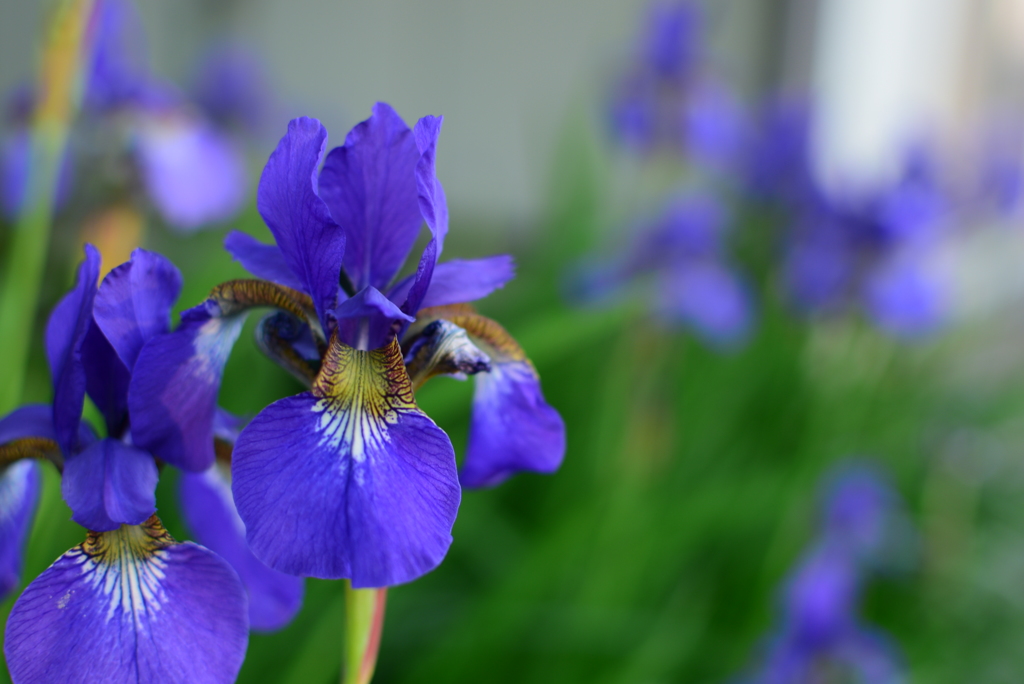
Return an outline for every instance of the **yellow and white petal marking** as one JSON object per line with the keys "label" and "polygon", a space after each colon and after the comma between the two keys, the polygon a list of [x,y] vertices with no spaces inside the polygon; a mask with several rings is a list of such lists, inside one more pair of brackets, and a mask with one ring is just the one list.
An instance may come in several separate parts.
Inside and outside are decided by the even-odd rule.
{"label": "yellow and white petal marking", "polygon": [[[401,350],[395,337],[387,346],[371,351],[361,351],[344,344],[334,335],[332,339],[318,375],[312,389],[313,394],[318,400],[312,409],[321,415],[316,428],[320,436],[320,445],[328,446],[335,451],[348,452],[355,463],[364,463],[368,453],[380,453],[382,445],[390,441],[387,425],[397,424],[401,412],[419,412],[414,400],[412,384],[405,367]],[[355,469],[356,481],[361,484],[361,470]]]}
{"label": "yellow and white petal marking", "polygon": [[[132,615],[137,624],[142,615],[155,613],[161,610],[166,599],[162,585],[168,560],[168,548],[176,543],[155,515],[141,525],[122,525],[119,529],[107,532],[90,532],[84,543],[68,552],[66,556],[71,562],[78,563],[87,585],[107,600],[106,618],[108,622],[119,615]],[[56,604],[62,609],[74,600],[74,589],[70,589]]]}

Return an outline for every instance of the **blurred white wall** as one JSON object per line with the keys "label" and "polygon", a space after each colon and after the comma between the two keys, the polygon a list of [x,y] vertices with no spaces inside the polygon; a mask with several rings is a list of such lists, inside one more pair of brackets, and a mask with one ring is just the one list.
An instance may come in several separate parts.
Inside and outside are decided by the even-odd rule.
{"label": "blurred white wall", "polygon": [[870,184],[884,181],[895,173],[907,146],[947,132],[958,113],[958,99],[965,75],[963,71],[969,12],[973,0],[820,0],[816,46],[814,53],[812,97],[818,115],[816,168],[826,184]]}

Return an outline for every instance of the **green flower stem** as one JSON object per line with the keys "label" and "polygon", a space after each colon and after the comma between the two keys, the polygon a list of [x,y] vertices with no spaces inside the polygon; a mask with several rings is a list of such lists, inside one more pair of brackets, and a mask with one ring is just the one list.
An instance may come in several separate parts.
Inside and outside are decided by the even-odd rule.
{"label": "green flower stem", "polygon": [[49,241],[59,174],[70,129],[80,104],[82,88],[82,66],[86,61],[88,31],[94,0],[62,0],[54,11],[45,42],[37,91],[38,98],[32,124],[26,198],[15,226],[0,293],[0,340],[4,361],[0,366],[0,414],[11,411],[21,399],[26,364]]}
{"label": "green flower stem", "polygon": [[373,676],[377,660],[385,612],[387,588],[375,589],[353,589],[350,582],[346,580],[345,596],[346,600],[345,659],[341,680],[342,684],[369,684]]}

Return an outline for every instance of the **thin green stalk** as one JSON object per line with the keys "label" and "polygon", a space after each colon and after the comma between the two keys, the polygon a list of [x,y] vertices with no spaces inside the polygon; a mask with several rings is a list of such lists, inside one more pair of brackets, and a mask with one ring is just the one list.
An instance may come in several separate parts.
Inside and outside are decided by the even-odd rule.
{"label": "thin green stalk", "polygon": [[387,589],[353,589],[350,581],[346,580],[345,598],[346,602],[345,657],[341,680],[342,684],[369,684],[375,671],[385,611]]}
{"label": "thin green stalk", "polygon": [[16,406],[22,394],[26,364],[50,235],[59,173],[70,129],[80,103],[82,87],[82,68],[87,52],[85,46],[94,0],[62,0],[54,12],[45,43],[37,92],[38,98],[32,124],[26,197],[14,229],[0,296],[0,342],[3,346],[4,363],[0,365],[0,413],[6,413]]}

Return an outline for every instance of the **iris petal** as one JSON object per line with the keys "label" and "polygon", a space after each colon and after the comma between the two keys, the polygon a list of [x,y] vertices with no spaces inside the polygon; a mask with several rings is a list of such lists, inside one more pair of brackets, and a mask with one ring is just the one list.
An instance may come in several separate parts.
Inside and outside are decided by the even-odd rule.
{"label": "iris petal", "polygon": [[[82,346],[82,357],[85,364],[87,393],[104,417],[109,435],[121,435],[126,427],[128,411],[127,401],[130,373],[94,320],[90,325]],[[84,444],[78,444],[78,450],[84,449]]]}
{"label": "iris petal", "polygon": [[302,290],[312,297],[321,321],[326,321],[325,312],[334,307],[337,297],[339,274],[346,248],[346,234],[335,222],[328,207],[316,192],[316,175],[327,140],[327,132],[318,120],[298,117],[289,123],[288,131],[270,157],[260,179],[257,197],[258,210],[272,233],[289,268],[304,286]]}
{"label": "iris petal", "polygon": [[343,345],[334,338],[313,391],[277,401],[258,415],[243,431],[236,446],[232,464],[233,494],[253,552],[268,565],[289,574],[327,578],[350,578],[354,587],[383,587],[410,581],[435,568],[447,552],[460,499],[454,455],[449,439],[413,402],[411,384],[396,340],[384,348],[364,353]]}
{"label": "iris petal", "polygon": [[[469,302],[484,298],[510,281],[515,275],[513,258],[507,255],[500,255],[480,259],[466,260],[453,260],[437,264],[434,268],[430,282],[420,306],[424,308]],[[389,296],[392,300],[401,302],[406,300],[416,277],[414,273],[394,287]]]}
{"label": "iris petal", "polygon": [[18,586],[23,564],[23,551],[32,523],[39,498],[41,478],[38,463],[32,460],[23,460],[6,467],[0,466],[0,600],[4,599],[8,593]]}
{"label": "iris petal", "polygon": [[373,349],[384,345],[394,335],[392,324],[397,321],[410,322],[416,320],[402,311],[394,302],[372,286],[368,286],[354,296],[346,300],[334,311],[334,315],[339,321],[339,336],[348,345],[365,349]]}
{"label": "iris petal", "polygon": [[62,480],[62,494],[72,510],[74,521],[90,530],[105,531],[116,529],[122,524],[140,524],[155,512],[155,487],[159,476],[153,457],[148,453],[109,438],[97,442],[79,454],[66,459]]}
{"label": "iris petal", "polygon": [[424,117],[418,121],[414,130],[417,147],[421,155],[416,168],[416,177],[420,210],[433,236],[422,254],[407,300],[403,308],[410,313],[415,313],[422,305],[433,275],[434,269],[440,256],[448,229],[448,212],[445,193],[436,175],[435,167],[436,145],[443,121],[442,117]]}
{"label": "iris petal", "polygon": [[53,423],[53,411],[51,405],[41,404],[33,404],[20,407],[0,420],[0,445],[19,438],[34,437],[56,440],[56,434]]}
{"label": "iris petal", "polygon": [[417,324],[439,319],[447,320],[464,329],[473,343],[490,357],[491,372],[479,372],[473,376],[476,383],[467,451],[460,475],[462,485],[468,487],[484,487],[498,484],[517,472],[524,471],[551,473],[560,468],[565,452],[565,425],[559,413],[548,404],[542,393],[538,374],[517,342],[497,322],[479,315],[468,305],[456,305],[422,311]]}
{"label": "iris petal", "polygon": [[199,542],[229,562],[238,574],[249,595],[249,619],[254,630],[269,631],[280,629],[290,622],[301,606],[304,586],[303,580],[269,568],[253,555],[245,540],[245,527],[234,506],[229,479],[215,465],[204,473],[185,473],[181,481],[182,509],[188,524]]}
{"label": "iris petal", "polygon": [[416,182],[416,170],[421,156],[411,131],[398,114],[386,103],[376,103],[370,118],[357,125],[349,132],[344,145],[328,153],[320,179],[320,192],[335,221],[345,229],[347,240],[344,268],[357,290],[369,285],[384,291],[406,259],[417,237],[422,221]]}
{"label": "iris petal", "polygon": [[92,311],[101,261],[99,253],[92,245],[85,244],[85,259],[79,267],[76,285],[55,307],[48,321],[45,336],[46,350],[54,385],[54,425],[58,442],[66,453],[70,453],[77,447],[77,436],[86,390],[86,371],[84,366],[82,348],[92,320]]}
{"label": "iris petal", "polygon": [[214,460],[212,438],[217,395],[227,358],[244,322],[245,314],[222,317],[216,315],[216,305],[208,302],[182,314],[182,323],[176,331],[153,338],[142,349],[132,375],[128,398],[133,442],[174,466],[190,471],[200,472],[210,467]]}
{"label": "iris petal", "polygon": [[132,369],[143,345],[154,336],[168,332],[170,311],[180,292],[182,285],[181,273],[169,260],[159,254],[142,249],[137,249],[132,253],[131,260],[113,269],[104,279],[96,295],[93,315],[97,324],[126,367]]}
{"label": "iris petal", "polygon": [[4,650],[13,683],[61,681],[67,684],[83,684],[100,681],[115,684],[221,684],[233,682],[241,666],[247,644],[246,597],[237,576],[227,563],[206,549],[191,543],[176,543],[153,516],[144,526],[126,526],[114,531],[89,535],[85,543],[68,551],[27,587],[12,609],[6,628]]}
{"label": "iris petal", "polygon": [[258,278],[272,281],[300,291],[305,289],[304,285],[292,271],[280,249],[275,245],[264,244],[247,234],[237,231],[232,231],[225,237],[224,247],[247,271]]}
{"label": "iris petal", "polygon": [[528,361],[495,363],[490,373],[481,373],[474,376],[476,384],[466,457],[460,475],[462,485],[469,487],[495,486],[517,472],[553,473],[561,466],[565,450],[565,428],[561,415],[545,401],[541,391],[539,376]]}

